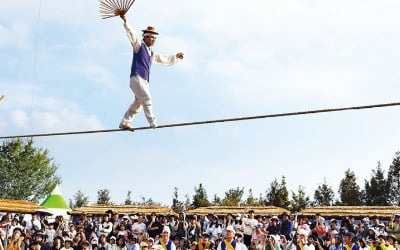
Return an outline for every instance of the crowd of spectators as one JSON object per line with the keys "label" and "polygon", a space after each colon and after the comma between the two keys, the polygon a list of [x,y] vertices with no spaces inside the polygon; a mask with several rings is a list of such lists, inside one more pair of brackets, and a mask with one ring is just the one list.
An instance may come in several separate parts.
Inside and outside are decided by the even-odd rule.
{"label": "crowd of spectators", "polygon": [[144,214],[122,215],[111,212],[103,215],[83,215],[72,220],[67,220],[58,215],[53,222],[49,222],[46,217],[36,213],[28,219],[22,214],[6,213],[0,221],[0,250],[150,250],[205,250],[209,249],[226,250],[365,250],[389,250],[400,249],[397,241],[400,237],[400,214],[396,214],[388,220],[382,221],[376,216],[370,218],[366,217],[358,220],[353,217],[324,219],[320,214],[316,214],[312,218],[285,213],[280,215],[268,216],[256,215],[252,209],[240,214],[227,214],[223,216],[218,216],[214,214],[186,216],[182,212],[178,216],[172,215]]}

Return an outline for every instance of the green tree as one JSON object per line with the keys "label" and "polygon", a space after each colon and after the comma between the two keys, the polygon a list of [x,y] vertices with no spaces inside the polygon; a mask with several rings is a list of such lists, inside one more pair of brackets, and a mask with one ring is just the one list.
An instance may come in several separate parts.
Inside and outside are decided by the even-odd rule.
{"label": "green tree", "polygon": [[78,190],[76,194],[73,196],[73,200],[70,199],[69,204],[70,208],[77,208],[81,207],[86,206],[89,204],[89,197],[84,195],[84,193],[80,190]]}
{"label": "green tree", "polygon": [[131,190],[128,190],[127,196],[124,202],[125,205],[132,205],[133,203],[131,196]]}
{"label": "green tree", "polygon": [[339,188],[340,204],[346,206],[356,206],[361,205],[361,198],[360,200],[361,193],[359,185],[356,182],[356,177],[354,173],[354,172],[349,169],[345,171],[345,176],[340,182]]}
{"label": "green tree", "polygon": [[206,191],[202,184],[203,183],[200,183],[198,188],[195,187],[194,189],[195,193],[193,196],[193,200],[191,204],[191,207],[194,209],[199,207],[203,207],[210,206],[211,204],[208,200]]}
{"label": "green tree", "polygon": [[382,169],[379,161],[376,169],[372,171],[371,179],[369,181],[365,180],[364,200],[365,205],[372,206],[386,206],[390,204],[389,197],[389,187],[388,182],[384,175],[384,171]]}
{"label": "green tree", "polygon": [[314,200],[312,205],[317,206],[328,206],[333,205],[334,198],[335,198],[333,189],[327,184],[326,179],[327,178],[324,178],[324,182],[318,186],[314,193]]}
{"label": "green tree", "polygon": [[212,205],[217,206],[219,206],[221,203],[221,198],[218,197],[217,194],[214,194],[212,202]]}
{"label": "green tree", "polygon": [[282,176],[281,183],[278,183],[277,179],[274,179],[271,183],[269,188],[267,189],[266,194],[265,205],[271,205],[279,207],[288,208],[289,208],[290,203],[289,198],[289,193],[286,186],[286,181],[284,176]]}
{"label": "green tree", "polygon": [[183,203],[180,200],[179,202],[178,192],[178,188],[176,187],[174,187],[174,190],[172,204],[171,208],[172,208],[174,212],[178,213],[181,212]]}
{"label": "green tree", "polygon": [[388,180],[389,190],[389,200],[391,205],[400,206],[400,151],[396,152],[388,171],[387,182]]}
{"label": "green tree", "polygon": [[245,200],[241,205],[246,206],[252,207],[253,206],[259,206],[260,204],[259,200],[256,198],[254,198],[253,193],[251,188],[250,187],[248,196]]}
{"label": "green tree", "polygon": [[221,205],[226,206],[239,206],[241,202],[243,194],[244,194],[244,188],[236,187],[238,188],[234,189],[232,188],[225,192],[225,196],[222,200]]}
{"label": "green tree", "polygon": [[110,194],[108,189],[103,189],[105,190],[99,190],[98,193],[98,197],[97,204],[108,205],[112,204]]}
{"label": "green tree", "polygon": [[138,205],[151,206],[159,206],[162,205],[158,202],[152,200],[152,198],[150,198],[146,199],[145,197],[141,196],[141,202],[137,203]]}
{"label": "green tree", "polygon": [[56,175],[57,167],[53,162],[53,159],[48,157],[48,150],[34,147],[32,139],[28,140],[15,139],[15,140],[4,141],[0,149],[0,197],[2,198],[33,201],[36,202],[50,194],[56,185],[61,183],[61,179]]}
{"label": "green tree", "polygon": [[306,195],[304,187],[300,185],[298,189],[297,194],[292,191],[292,198],[291,205],[292,209],[291,210],[295,212],[298,212],[304,209],[310,205],[310,198]]}

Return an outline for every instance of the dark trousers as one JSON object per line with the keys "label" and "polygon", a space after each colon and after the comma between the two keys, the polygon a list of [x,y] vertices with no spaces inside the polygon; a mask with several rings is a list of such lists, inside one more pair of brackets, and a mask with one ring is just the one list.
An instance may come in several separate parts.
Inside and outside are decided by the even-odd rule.
{"label": "dark trousers", "polygon": [[248,235],[244,234],[244,236],[243,240],[245,245],[249,248],[251,244],[252,235]]}

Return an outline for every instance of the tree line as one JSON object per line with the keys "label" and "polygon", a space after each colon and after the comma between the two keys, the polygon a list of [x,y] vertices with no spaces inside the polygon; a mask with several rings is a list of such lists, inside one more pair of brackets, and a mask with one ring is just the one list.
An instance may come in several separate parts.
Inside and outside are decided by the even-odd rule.
{"label": "tree line", "polygon": [[[255,196],[251,188],[247,190],[243,187],[229,188],[221,198],[216,194],[209,196],[204,185],[200,183],[194,187],[193,195],[186,194],[183,199],[180,199],[177,186],[173,190],[171,206],[176,212],[213,205],[234,206],[274,206],[286,208],[294,212],[299,211],[309,206],[319,206],[342,205],[355,206],[360,205],[377,206],[400,205],[400,151],[395,153],[392,161],[386,172],[382,167],[380,162],[372,169],[370,179],[365,179],[362,186],[358,186],[356,175],[351,169],[347,168],[336,192],[327,182],[325,177],[310,197],[305,191],[305,187],[300,185],[297,190],[288,190],[285,175],[273,180],[267,187],[265,192]],[[49,155],[49,150],[35,147],[32,139],[27,140],[16,139],[4,141],[0,148],[0,198],[24,200],[37,202],[47,196],[57,184],[61,184],[61,177],[56,176],[57,166]],[[89,204],[89,198],[79,189],[69,201],[71,208],[84,206]],[[156,205],[161,204],[149,198],[141,197],[141,201],[133,201],[131,197],[133,191],[129,190],[123,204]],[[97,204],[116,204],[111,199],[109,190],[105,188],[98,191]]]}

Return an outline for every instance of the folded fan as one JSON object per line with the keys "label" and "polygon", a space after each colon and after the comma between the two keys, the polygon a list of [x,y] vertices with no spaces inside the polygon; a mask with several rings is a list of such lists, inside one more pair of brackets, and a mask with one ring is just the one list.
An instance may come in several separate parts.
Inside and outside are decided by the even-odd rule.
{"label": "folded fan", "polygon": [[131,7],[135,0],[99,0],[99,9],[101,16],[102,19],[104,19],[116,16],[124,15],[129,9]]}

